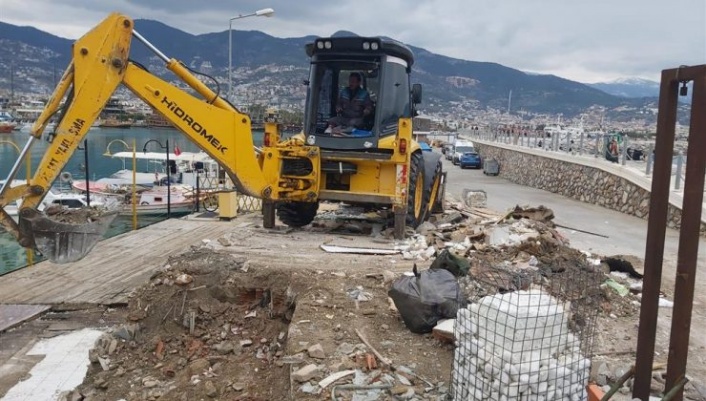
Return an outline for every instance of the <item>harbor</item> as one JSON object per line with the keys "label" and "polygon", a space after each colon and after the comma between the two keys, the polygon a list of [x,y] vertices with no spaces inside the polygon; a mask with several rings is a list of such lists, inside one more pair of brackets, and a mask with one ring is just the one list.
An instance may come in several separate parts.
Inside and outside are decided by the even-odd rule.
{"label": "harbor", "polygon": [[[162,149],[154,141],[164,146],[169,143],[169,152],[172,159],[180,160],[175,151],[183,155],[198,155],[204,153],[180,132],[174,129],[138,127],[134,126],[128,129],[95,127],[90,130],[86,138],[86,146],[71,156],[61,176],[52,189],[55,193],[66,193],[77,194],[85,190],[87,174],[91,187],[91,191],[98,191],[94,183],[103,181],[123,183],[115,186],[125,196],[128,203],[131,201],[131,179],[132,153],[130,148],[134,142],[137,152],[137,167],[138,177],[143,177],[141,184],[150,184],[161,181],[162,197],[159,192],[147,192],[144,199],[137,198],[138,202],[136,227],[140,228],[167,219],[166,176],[166,149]],[[28,265],[28,253],[6,232],[0,230],[0,275]],[[0,161],[13,161],[17,156],[18,147],[23,145],[29,135],[25,132],[15,131],[0,137]],[[180,217],[199,210],[204,211],[204,202],[196,202],[192,196],[188,201],[180,194],[176,195],[174,190],[180,188],[180,184],[175,183],[172,192],[170,217]],[[134,225],[131,208],[128,204],[121,214],[112,223],[104,237],[109,238],[133,229]],[[31,155],[31,170],[35,171],[47,146],[46,141],[40,141],[33,147]],[[0,166],[0,177],[6,177],[11,164],[3,162]],[[262,133],[254,130],[254,143],[261,143]],[[26,166],[23,166],[17,176],[18,180],[26,177]],[[157,197],[161,206],[153,206],[141,203],[151,203]],[[110,181],[108,177],[115,176],[119,171],[121,179]],[[41,255],[35,255],[31,261],[41,261]],[[207,174],[201,173],[200,178],[202,184]],[[143,152],[146,143],[147,152]],[[170,177],[174,183],[176,177]],[[194,185],[190,185],[191,189],[192,194]]]}

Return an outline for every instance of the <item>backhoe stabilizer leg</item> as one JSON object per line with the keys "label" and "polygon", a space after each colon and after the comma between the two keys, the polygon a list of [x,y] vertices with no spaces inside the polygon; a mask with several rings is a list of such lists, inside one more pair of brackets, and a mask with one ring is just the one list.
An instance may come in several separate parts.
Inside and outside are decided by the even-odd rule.
{"label": "backhoe stabilizer leg", "polygon": [[263,200],[262,206],[263,222],[263,228],[271,229],[275,227],[275,213],[276,209],[275,206],[275,202],[271,200]]}
{"label": "backhoe stabilizer leg", "polygon": [[406,222],[407,212],[406,208],[396,208],[394,211],[394,238],[398,240],[402,240],[405,238],[406,230]]}

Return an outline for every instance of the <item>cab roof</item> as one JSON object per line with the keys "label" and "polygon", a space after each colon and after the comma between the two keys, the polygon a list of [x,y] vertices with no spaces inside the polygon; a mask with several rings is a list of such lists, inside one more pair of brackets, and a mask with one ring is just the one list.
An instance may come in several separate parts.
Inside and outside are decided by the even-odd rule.
{"label": "cab roof", "polygon": [[379,37],[369,37],[348,36],[344,37],[338,37],[318,38],[312,43],[305,45],[306,52],[309,57],[316,55],[353,55],[357,56],[372,55],[388,55],[401,58],[406,61],[410,68],[414,61],[414,55],[410,48],[401,42],[392,39]]}

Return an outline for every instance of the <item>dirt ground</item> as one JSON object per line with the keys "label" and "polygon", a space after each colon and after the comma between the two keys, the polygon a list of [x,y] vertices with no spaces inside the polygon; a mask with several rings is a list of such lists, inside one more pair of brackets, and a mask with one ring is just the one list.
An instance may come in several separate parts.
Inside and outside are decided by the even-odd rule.
{"label": "dirt ground", "polygon": [[[470,273],[459,282],[469,299],[496,292],[528,288],[533,282],[526,277],[544,276],[546,286],[554,295],[570,294],[578,287],[592,290],[594,303],[584,306],[585,318],[596,319],[595,340],[584,345],[595,354],[594,368],[605,363],[611,368],[605,384],[615,381],[615,372],[634,363],[639,301],[638,279],[612,271],[598,260],[607,255],[587,255],[571,248],[567,240],[553,228],[545,210],[526,214],[515,212],[515,218],[538,216],[504,232],[514,221],[497,225],[498,216],[485,209],[459,212],[450,211],[437,217],[411,244],[392,256],[323,252],[321,245],[394,250],[395,242],[382,231],[376,216],[350,212],[346,221],[333,221],[325,210],[314,225],[300,230],[261,228],[259,215],[243,215],[233,222],[233,232],[221,238],[203,238],[201,244],[165,261],[163,268],[132,294],[127,308],[110,310],[111,329],[100,339],[91,354],[91,365],[83,384],[64,398],[71,401],[86,400],[318,400],[331,399],[333,389],[341,383],[390,387],[356,392],[337,388],[339,400],[444,399],[450,385],[453,345],[430,334],[412,334],[387,296],[390,283],[417,264],[420,271],[429,267],[428,249],[450,246],[470,261]],[[622,254],[638,271],[642,271],[642,259]],[[703,399],[694,386],[688,386],[687,400]],[[704,364],[689,369],[696,378],[705,378]],[[323,387],[320,381],[333,375],[342,377]],[[609,277],[617,286],[600,286]],[[655,393],[659,393],[659,378],[655,378]],[[589,288],[582,280],[592,280]]]}

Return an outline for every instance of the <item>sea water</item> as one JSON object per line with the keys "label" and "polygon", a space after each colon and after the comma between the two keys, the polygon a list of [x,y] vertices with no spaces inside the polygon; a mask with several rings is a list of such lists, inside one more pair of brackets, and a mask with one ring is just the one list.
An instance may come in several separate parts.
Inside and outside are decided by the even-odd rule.
{"label": "sea water", "polygon": [[[106,128],[92,128],[86,137],[86,146],[82,145],[70,158],[63,171],[71,174],[73,180],[84,180],[88,171],[89,180],[95,180],[106,177],[123,168],[131,169],[131,160],[124,160],[103,155],[108,151],[112,154],[131,150],[115,139],[122,140],[132,147],[133,139],[137,149],[140,153],[148,140],[157,140],[165,147],[168,140],[170,150],[173,154],[175,146],[183,152],[197,152],[201,150],[178,130],[161,128],[155,129],[134,126],[128,129]],[[7,273],[27,265],[27,251],[18,245],[12,236],[0,228],[0,275]],[[28,138],[28,133],[15,131],[11,134],[0,134],[0,180],[5,180],[17,158],[19,152],[11,145],[4,142],[10,141],[22,149]],[[132,229],[132,221],[130,216],[119,216],[111,225],[105,237],[111,237]],[[31,151],[31,169],[35,172],[49,144],[44,140],[35,142]],[[147,160],[137,160],[137,171],[144,172],[162,171],[163,167]],[[138,216],[138,226],[142,227],[166,219],[166,214],[162,216]],[[152,142],[147,145],[147,152],[167,152],[159,144]],[[254,145],[259,146],[262,142],[262,132],[254,131],[253,136]],[[25,163],[15,179],[26,179]],[[57,180],[54,187],[69,186]],[[35,262],[42,259],[37,256],[33,256]]]}

